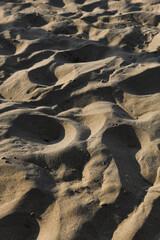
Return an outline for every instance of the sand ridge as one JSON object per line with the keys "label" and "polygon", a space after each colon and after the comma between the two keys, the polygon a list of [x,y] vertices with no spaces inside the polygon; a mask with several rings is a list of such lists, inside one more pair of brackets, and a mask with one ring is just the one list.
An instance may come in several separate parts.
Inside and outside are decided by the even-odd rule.
{"label": "sand ridge", "polygon": [[154,0],[56,0],[22,0],[10,1],[6,0],[0,2],[0,240],[7,240],[114,240],[160,240],[159,226],[160,222],[159,209],[160,193],[159,189],[160,177],[160,109],[159,105],[160,99],[160,44],[160,0]]}

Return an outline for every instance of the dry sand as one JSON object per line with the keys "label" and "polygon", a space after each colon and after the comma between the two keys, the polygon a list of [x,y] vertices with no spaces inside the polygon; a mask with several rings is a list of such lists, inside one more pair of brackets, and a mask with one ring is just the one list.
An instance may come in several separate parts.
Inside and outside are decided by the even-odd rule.
{"label": "dry sand", "polygon": [[160,240],[160,84],[160,0],[36,0],[1,0],[0,5],[0,158],[0,240],[137,240]]}

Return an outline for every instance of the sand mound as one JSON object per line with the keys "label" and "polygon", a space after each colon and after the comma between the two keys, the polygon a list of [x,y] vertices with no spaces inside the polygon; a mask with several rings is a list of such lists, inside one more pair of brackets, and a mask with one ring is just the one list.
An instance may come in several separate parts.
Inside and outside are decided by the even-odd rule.
{"label": "sand mound", "polygon": [[160,182],[160,77],[160,0],[122,0],[118,1],[108,0],[16,0],[8,1],[4,0],[0,4],[0,110],[0,240],[130,240],[160,240],[160,216],[159,212],[160,196],[159,186]]}

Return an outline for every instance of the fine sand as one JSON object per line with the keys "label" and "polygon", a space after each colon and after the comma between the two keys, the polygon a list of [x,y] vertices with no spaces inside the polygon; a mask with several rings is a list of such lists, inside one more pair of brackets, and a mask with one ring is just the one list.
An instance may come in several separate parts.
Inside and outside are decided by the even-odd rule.
{"label": "fine sand", "polygon": [[0,0],[0,7],[0,240],[160,240],[160,79],[160,0],[27,0]]}

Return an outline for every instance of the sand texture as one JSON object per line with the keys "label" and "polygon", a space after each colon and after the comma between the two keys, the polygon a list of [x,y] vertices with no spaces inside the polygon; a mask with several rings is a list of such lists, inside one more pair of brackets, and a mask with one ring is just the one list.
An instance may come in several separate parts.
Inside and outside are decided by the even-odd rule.
{"label": "sand texture", "polygon": [[160,0],[23,0],[0,0],[0,7],[0,240],[160,240],[160,79]]}

